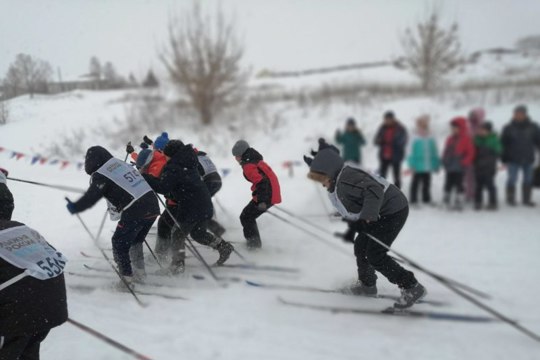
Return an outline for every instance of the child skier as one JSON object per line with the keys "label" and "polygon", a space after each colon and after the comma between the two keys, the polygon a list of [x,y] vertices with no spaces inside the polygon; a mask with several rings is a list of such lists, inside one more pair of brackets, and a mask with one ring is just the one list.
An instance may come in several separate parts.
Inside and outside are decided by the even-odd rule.
{"label": "child skier", "polygon": [[7,186],[7,181],[8,171],[0,167],[0,216],[4,219],[10,220],[14,209],[14,200],[12,194]]}
{"label": "child skier", "polygon": [[446,171],[446,176],[444,188],[444,202],[447,207],[451,207],[451,195],[454,188],[456,192],[455,200],[453,208],[457,210],[461,210],[463,206],[464,188],[464,175],[467,167],[473,164],[475,152],[473,143],[468,133],[467,126],[467,120],[462,117],[456,117],[450,122],[452,134],[447,138],[442,159],[443,165]]}
{"label": "child skier", "polygon": [[361,149],[365,144],[365,139],[360,129],[356,126],[356,122],[353,118],[349,118],[346,123],[345,129],[344,133],[337,131],[335,137],[336,142],[343,146],[343,158],[345,162],[350,162],[358,164],[362,163]]}
{"label": "child skier", "polygon": [[258,249],[262,247],[261,239],[257,224],[256,219],[266,212],[272,206],[281,203],[280,185],[277,177],[269,165],[263,159],[262,155],[248,145],[247,141],[240,140],[235,143],[232,149],[232,153],[235,158],[242,167],[244,176],[251,183],[252,199],[243,210],[240,216],[240,220],[243,227],[244,236],[247,242],[248,249]]}
{"label": "child skier", "polygon": [[416,122],[416,128],[411,141],[411,150],[408,159],[408,163],[413,175],[410,191],[410,201],[412,205],[418,204],[418,192],[420,185],[422,188],[422,201],[426,204],[430,204],[432,200],[431,193],[431,174],[439,170],[440,164],[440,159],[437,148],[436,140],[432,135],[429,128],[429,116],[420,116]]}
{"label": "child skier", "polygon": [[[85,159],[85,171],[91,178],[90,186],[86,193],[76,202],[68,201],[67,208],[70,213],[74,214],[79,213],[95,205],[104,196],[112,208],[109,212],[120,214],[120,220],[112,238],[113,254],[120,273],[127,282],[132,282],[136,276],[135,280],[142,280],[145,276],[143,251],[142,245],[149,231],[159,214],[159,207],[157,199],[151,188],[136,169],[119,159],[114,158],[107,150],[100,146],[95,146],[88,149]],[[133,263],[135,269],[131,268]]]}
{"label": "child skier", "polygon": [[[209,193],[197,170],[198,162],[196,155],[192,147],[184,144],[179,140],[170,140],[164,149],[164,154],[169,159],[158,179],[147,174],[143,175],[153,189],[158,193],[170,195],[178,205],[175,215],[180,227],[174,230],[180,232],[179,237],[184,240],[189,235],[197,242],[219,251],[219,258],[216,264],[223,265],[228,259],[234,249],[231,244],[207,231],[207,223],[213,216],[213,207]],[[173,257],[170,268],[171,273],[182,272],[184,268],[185,256],[182,248],[184,241],[173,243]]]}
{"label": "child skier", "polygon": [[[40,358],[40,345],[48,335],[51,329],[61,325],[68,319],[65,282],[63,270],[67,261],[64,256],[50,245],[39,233],[23,224],[15,221],[10,221],[11,215],[0,211],[0,359],[26,359],[31,360]],[[0,199],[0,209],[4,208],[4,199]],[[13,202],[8,200],[8,206]]]}
{"label": "child skier", "polygon": [[475,144],[476,155],[474,163],[475,181],[476,185],[475,194],[475,210],[481,210],[483,203],[483,191],[486,190],[488,191],[489,200],[487,210],[496,210],[498,206],[497,197],[497,190],[495,184],[495,180],[497,169],[497,165],[498,159],[502,151],[502,147],[499,138],[493,131],[493,127],[491,122],[484,122],[480,127],[474,140]]}
{"label": "child skier", "polygon": [[341,216],[353,226],[358,234],[354,243],[354,249],[357,262],[359,283],[350,290],[356,295],[376,296],[377,292],[375,270],[381,273],[392,283],[398,285],[401,290],[401,296],[394,305],[397,308],[408,308],[427,295],[427,291],[416,279],[413,273],[404,269],[387,254],[388,250],[372,240],[368,234],[391,246],[407,220],[409,209],[406,197],[396,186],[379,176],[371,174],[360,168],[345,164],[336,150],[331,147],[321,146],[313,159],[305,158],[310,167],[309,178],[320,183],[328,190],[330,200]]}

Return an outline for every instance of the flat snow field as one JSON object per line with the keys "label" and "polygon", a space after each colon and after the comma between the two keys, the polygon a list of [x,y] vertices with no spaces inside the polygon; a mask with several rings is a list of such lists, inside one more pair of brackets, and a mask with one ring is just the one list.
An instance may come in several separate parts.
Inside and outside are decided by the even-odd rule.
{"label": "flat snow field", "polygon": [[[483,324],[367,315],[336,314],[284,306],[278,302],[277,296],[310,303],[383,310],[392,301],[360,298],[336,294],[260,289],[234,281],[221,288],[212,282],[202,266],[193,258],[189,258],[186,275],[171,278],[150,277],[165,286],[144,288],[164,294],[183,296],[189,300],[174,300],[151,296],[140,296],[148,307],[142,308],[127,294],[110,290],[116,281],[112,271],[99,273],[99,277],[88,278],[69,274],[97,274],[84,268],[84,264],[104,269],[108,266],[102,259],[83,257],[80,252],[101,256],[77,219],[66,211],[64,195],[77,198],[76,194],[10,181],[9,185],[16,199],[14,218],[38,230],[70,260],[66,269],[70,316],[154,359],[379,359],[540,359],[540,345],[501,322]],[[434,271],[483,290],[494,297],[487,303],[534,331],[540,332],[539,288],[540,270],[538,259],[540,248],[539,208],[508,208],[503,205],[497,213],[475,212],[469,209],[459,213],[433,208],[413,209],[408,222],[393,247]],[[238,215],[250,196],[249,185],[232,159],[222,156],[217,159],[218,165],[234,169],[224,180],[224,187],[217,197],[221,206],[216,206],[218,218],[228,229],[225,238],[234,242],[238,250],[257,264],[296,267],[301,271],[296,274],[216,268],[218,275],[275,284],[305,285],[331,289],[354,283],[355,264],[351,246],[312,227],[308,229],[323,236],[331,246],[268,215],[261,217],[260,226],[264,244],[263,251],[251,254],[244,249]],[[332,232],[344,230],[345,224],[327,217],[329,204],[323,191],[305,178],[306,167],[299,167],[292,179],[280,165],[283,160],[302,158],[319,134],[331,134],[341,123],[345,111],[339,110],[316,123],[313,119],[302,119],[279,131],[277,138],[249,138],[268,157],[282,181],[284,202],[282,206]],[[66,323],[52,332],[42,347],[43,360],[128,359],[132,358]],[[71,168],[60,171],[58,167],[34,165],[1,154],[0,166],[8,168],[13,177],[83,188],[89,183],[85,173]],[[415,309],[474,315],[488,315],[425,275],[416,271],[419,280],[429,289],[428,299],[444,301],[448,304],[440,309],[421,303]],[[19,114],[20,120],[1,129],[0,145],[31,153],[33,144],[24,137],[22,122],[27,121]],[[81,215],[93,232],[97,232],[105,207],[104,201]],[[115,223],[107,221],[100,243],[110,255],[110,239]],[[398,289],[380,277],[379,292],[398,295]],[[440,199],[442,175],[438,174],[434,186],[436,199]],[[217,259],[217,253],[200,248],[209,263]],[[159,270],[147,252],[149,273]],[[369,165],[374,166],[374,153],[371,149],[365,153]],[[42,138],[53,141],[53,130],[45,129]],[[37,142],[40,136],[36,127],[29,138]],[[207,280],[195,280],[191,275],[205,275]],[[234,254],[228,263],[241,263]],[[66,122],[62,120],[56,129],[60,133]],[[497,110],[505,116],[510,106]],[[499,175],[499,187],[503,186],[504,176]],[[410,178],[405,178],[404,188],[408,189]],[[148,240],[152,246],[155,238],[152,234]],[[29,112],[29,121],[38,121]],[[403,106],[402,113],[414,105]]]}

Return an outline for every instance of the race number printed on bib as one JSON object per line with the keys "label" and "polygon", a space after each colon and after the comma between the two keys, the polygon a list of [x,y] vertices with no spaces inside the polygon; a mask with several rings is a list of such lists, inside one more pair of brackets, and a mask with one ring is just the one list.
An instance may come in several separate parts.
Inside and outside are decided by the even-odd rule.
{"label": "race number printed on bib", "polygon": [[126,163],[113,157],[96,171],[108,178],[130,194],[134,200],[132,203],[140,198],[144,195],[152,190],[149,185],[139,172],[134,168]]}
{"label": "race number printed on bib", "polygon": [[0,231],[0,257],[14,266],[24,270],[28,275],[41,280],[46,280],[57,276],[63,273],[67,260],[61,253],[57,251],[36,231],[24,225]]}

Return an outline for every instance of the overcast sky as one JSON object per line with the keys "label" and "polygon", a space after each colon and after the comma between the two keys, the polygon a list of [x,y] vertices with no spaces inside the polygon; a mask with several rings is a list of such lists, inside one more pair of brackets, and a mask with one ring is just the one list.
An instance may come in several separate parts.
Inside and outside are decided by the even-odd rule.
{"label": "overcast sky", "polygon": [[[459,21],[464,48],[470,51],[495,46],[512,46],[517,38],[540,33],[540,0],[276,0],[221,0],[222,7],[228,12],[235,15],[241,35],[246,45],[246,64],[258,69],[290,70],[376,60],[383,60],[400,54],[399,33],[424,15],[427,7],[434,3],[440,7],[446,23]],[[102,61],[111,60],[123,74],[132,72],[141,77],[150,66],[161,72],[163,67],[157,57],[158,49],[164,45],[169,16],[187,7],[191,0],[0,0],[0,78],[4,74],[17,53],[27,53],[49,61],[55,68],[60,67],[65,78],[74,78],[87,72],[90,57],[96,54]],[[218,0],[202,0],[207,7],[214,7]]]}

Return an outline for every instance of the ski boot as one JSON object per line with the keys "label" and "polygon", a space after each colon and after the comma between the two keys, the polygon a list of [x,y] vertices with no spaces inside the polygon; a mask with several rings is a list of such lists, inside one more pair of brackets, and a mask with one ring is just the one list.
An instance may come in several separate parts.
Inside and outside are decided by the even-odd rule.
{"label": "ski boot", "polygon": [[536,205],[532,200],[532,187],[528,185],[526,185],[522,187],[522,201],[524,206],[531,207],[535,207]]}
{"label": "ski boot", "polygon": [[133,270],[133,282],[136,283],[144,283],[145,279],[146,281],[147,275],[145,269],[146,268],[140,268],[134,267]]}
{"label": "ski boot", "polygon": [[359,281],[347,289],[346,288],[346,293],[353,295],[361,296],[376,297],[378,292],[376,285],[368,286],[364,285],[359,279]]}
{"label": "ski boot", "polygon": [[508,205],[512,206],[516,206],[516,190],[515,186],[507,186],[506,191],[506,201]]}
{"label": "ski boot", "polygon": [[229,259],[230,255],[234,250],[234,247],[229,243],[223,240],[216,246],[216,250],[218,250],[219,254],[219,258],[216,263],[217,266],[221,266]]}
{"label": "ski boot", "polygon": [[170,274],[175,275],[181,274],[185,272],[185,262],[182,258],[181,260],[176,260],[171,263],[168,270]]}
{"label": "ski boot", "polygon": [[122,275],[122,280],[120,280],[116,283],[115,287],[117,291],[124,292],[128,292],[130,288],[132,291],[134,288],[134,278],[135,277],[131,276]]}
{"label": "ski boot", "polygon": [[247,249],[251,251],[260,249],[262,247],[262,243],[260,237],[255,237],[247,239]]}
{"label": "ski boot", "polygon": [[399,309],[405,309],[410,307],[423,298],[427,295],[427,291],[424,286],[417,282],[414,286],[408,289],[401,289],[401,295],[394,305],[394,308]]}

